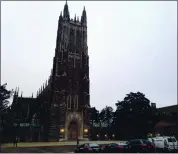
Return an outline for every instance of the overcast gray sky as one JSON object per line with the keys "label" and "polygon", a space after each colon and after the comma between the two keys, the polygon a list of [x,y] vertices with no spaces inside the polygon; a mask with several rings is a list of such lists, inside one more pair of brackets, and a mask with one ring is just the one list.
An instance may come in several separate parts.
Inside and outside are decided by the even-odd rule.
{"label": "overcast gray sky", "polygon": [[[139,2],[99,1],[101,2],[87,1],[68,1],[70,16],[74,17],[75,14],[80,17],[84,6],[86,7],[88,22],[88,45],[90,60],[90,82],[91,105],[100,109],[107,105],[114,107],[117,100],[122,100],[128,92],[143,92],[150,101],[157,103],[158,107],[169,105],[177,104],[177,2],[149,2],[143,1]],[[1,2],[1,57],[1,83],[8,83],[7,88],[11,89],[19,86],[21,91],[23,91],[23,96],[31,96],[32,92],[36,94],[37,90],[48,77],[50,74],[55,48],[57,30],[58,18],[64,6],[65,2],[30,1],[6,2]]]}

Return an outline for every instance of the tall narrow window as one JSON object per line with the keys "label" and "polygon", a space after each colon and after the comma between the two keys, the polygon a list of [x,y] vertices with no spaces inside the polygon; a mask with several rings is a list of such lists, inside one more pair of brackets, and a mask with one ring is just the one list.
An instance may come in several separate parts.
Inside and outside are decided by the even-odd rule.
{"label": "tall narrow window", "polygon": [[69,57],[68,62],[68,66],[69,68],[73,68],[74,64],[74,59],[71,57]]}
{"label": "tall narrow window", "polygon": [[74,109],[76,109],[77,111],[78,107],[78,95],[75,95],[74,100]]}
{"label": "tall narrow window", "polygon": [[88,61],[87,63],[88,59],[86,55],[85,57],[85,65],[89,64],[88,63]]}
{"label": "tall narrow window", "polygon": [[61,62],[57,61],[56,66],[56,76],[60,76],[60,63]]}
{"label": "tall narrow window", "polygon": [[68,95],[67,98],[67,108],[70,109],[71,109],[71,95]]}
{"label": "tall narrow window", "polygon": [[63,50],[59,52],[59,61],[62,62],[63,58]]}
{"label": "tall narrow window", "polygon": [[78,111],[78,95],[76,95],[76,108]]}
{"label": "tall narrow window", "polygon": [[81,64],[79,63],[81,63],[80,59],[76,59],[75,64],[76,68],[80,68]]}
{"label": "tall narrow window", "polygon": [[69,94],[70,102],[70,110],[71,108],[72,100],[72,96],[70,95]]}
{"label": "tall narrow window", "polygon": [[76,106],[76,102],[75,104],[76,100],[76,98],[77,97],[73,96],[73,107],[75,110]]}

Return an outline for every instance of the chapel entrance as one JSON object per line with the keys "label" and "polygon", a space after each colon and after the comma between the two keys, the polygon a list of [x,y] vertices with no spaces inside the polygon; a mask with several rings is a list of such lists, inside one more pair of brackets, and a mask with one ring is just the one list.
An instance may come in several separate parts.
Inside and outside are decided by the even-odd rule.
{"label": "chapel entrance", "polygon": [[77,137],[79,134],[78,126],[77,122],[73,121],[71,122],[70,123],[68,129],[68,139],[71,140],[77,139]]}

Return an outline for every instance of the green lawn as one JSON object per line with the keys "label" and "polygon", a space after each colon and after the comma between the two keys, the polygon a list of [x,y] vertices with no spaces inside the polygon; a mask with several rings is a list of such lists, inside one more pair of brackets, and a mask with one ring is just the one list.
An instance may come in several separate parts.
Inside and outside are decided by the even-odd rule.
{"label": "green lawn", "polygon": [[[67,141],[65,142],[22,142],[18,143],[18,147],[31,147],[46,146],[53,146],[68,145],[75,145],[77,144],[76,141]],[[123,142],[121,141],[80,141],[79,144],[86,143],[90,142],[89,143],[105,144],[115,142]],[[13,147],[13,143],[6,143],[8,144],[3,144],[2,147]]]}
{"label": "green lawn", "polygon": [[[51,146],[64,145],[68,143],[65,142],[21,142],[17,144],[19,148],[20,147],[30,147],[45,146]],[[8,144],[3,144],[2,147],[13,147],[13,143],[6,143]]]}

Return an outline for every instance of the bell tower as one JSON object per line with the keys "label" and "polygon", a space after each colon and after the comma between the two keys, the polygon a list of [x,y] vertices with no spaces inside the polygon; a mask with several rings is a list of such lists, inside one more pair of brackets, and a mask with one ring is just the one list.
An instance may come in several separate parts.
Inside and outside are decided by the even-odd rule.
{"label": "bell tower", "polygon": [[63,13],[61,12],[59,17],[56,43],[55,54],[53,59],[52,80],[51,93],[50,122],[51,120],[49,132],[50,138],[69,140],[75,139],[76,141],[77,138],[82,139],[88,138],[89,121],[88,116],[88,108],[90,108],[90,97],[89,86],[90,82],[89,75],[89,59],[87,41],[87,17],[85,7],[84,8],[81,16],[81,20],[79,20],[79,17],[74,16],[74,19],[70,19],[69,7],[68,7],[67,0],[64,6]]}

